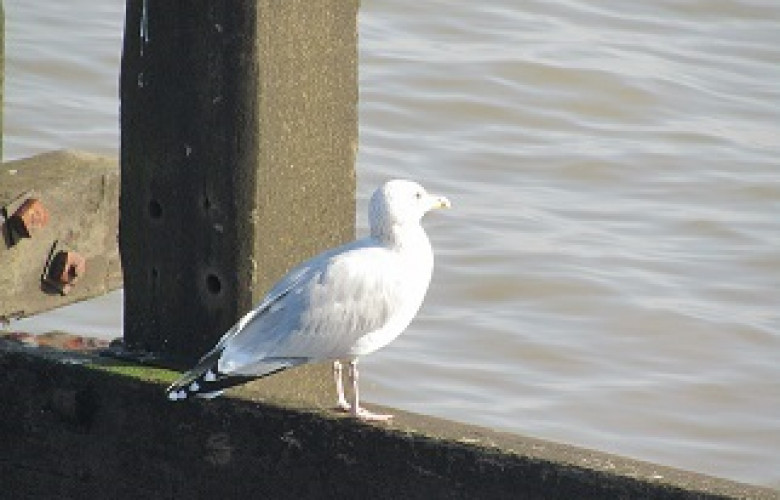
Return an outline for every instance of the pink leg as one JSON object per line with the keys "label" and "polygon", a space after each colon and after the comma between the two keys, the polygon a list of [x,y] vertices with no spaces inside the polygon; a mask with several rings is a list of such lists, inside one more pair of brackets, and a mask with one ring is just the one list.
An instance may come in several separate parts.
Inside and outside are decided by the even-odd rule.
{"label": "pink leg", "polygon": [[353,392],[353,401],[351,407],[351,412],[353,416],[360,419],[370,421],[385,421],[391,419],[393,415],[385,414],[375,414],[359,406],[359,392],[358,383],[359,375],[357,365],[357,359],[350,361],[349,370],[349,376],[352,384]]}
{"label": "pink leg", "polygon": [[337,404],[338,408],[346,412],[350,412],[351,405],[347,401],[345,396],[343,383],[342,372],[342,365],[341,361],[337,360],[333,362],[333,370],[337,393],[338,400]]}

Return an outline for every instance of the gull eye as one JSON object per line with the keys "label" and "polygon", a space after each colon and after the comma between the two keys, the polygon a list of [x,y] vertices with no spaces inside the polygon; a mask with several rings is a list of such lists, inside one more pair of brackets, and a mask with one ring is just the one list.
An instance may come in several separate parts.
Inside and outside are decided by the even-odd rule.
{"label": "gull eye", "polygon": [[422,193],[418,191],[418,192],[415,193],[415,198],[419,200],[422,198]]}

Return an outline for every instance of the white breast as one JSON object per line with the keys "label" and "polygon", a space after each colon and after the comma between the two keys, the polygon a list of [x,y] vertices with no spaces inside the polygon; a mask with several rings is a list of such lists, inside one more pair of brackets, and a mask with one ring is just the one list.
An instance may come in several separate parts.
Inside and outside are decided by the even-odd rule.
{"label": "white breast", "polygon": [[388,321],[383,327],[368,333],[359,338],[352,347],[349,354],[356,357],[371,353],[387,345],[400,335],[409,325],[419,310],[421,306],[430,283],[433,267],[433,252],[427,236],[421,227],[417,225],[418,231],[410,231],[405,233],[402,238],[397,238],[393,251],[397,253],[402,271],[400,278],[404,283],[405,294],[402,308],[395,314]]}

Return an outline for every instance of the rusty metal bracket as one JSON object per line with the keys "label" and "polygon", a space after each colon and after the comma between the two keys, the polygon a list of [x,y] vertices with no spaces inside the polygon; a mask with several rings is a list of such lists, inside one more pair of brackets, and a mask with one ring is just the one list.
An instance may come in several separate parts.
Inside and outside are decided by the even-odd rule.
{"label": "rusty metal bracket", "polygon": [[4,238],[8,247],[11,247],[17,243],[23,238],[30,238],[33,234],[33,230],[42,228],[48,224],[49,218],[49,212],[40,199],[34,196],[32,191],[28,190],[17,196],[0,209],[0,214],[2,218]]}
{"label": "rusty metal bracket", "polygon": [[2,223],[2,230],[5,243],[8,248],[10,248],[18,242],[19,238],[13,230],[10,221],[11,217],[17,210],[24,200],[30,197],[32,193],[29,189],[18,195],[5,204],[0,207],[0,223]]}
{"label": "rusty metal bracket", "polygon": [[60,248],[59,239],[53,244],[41,277],[42,286],[54,289],[62,295],[67,295],[80,277],[84,275],[86,271],[86,260],[83,256],[76,252]]}
{"label": "rusty metal bracket", "polygon": [[40,200],[36,198],[27,198],[11,217],[9,220],[15,227],[13,228],[24,237],[32,237],[32,229],[38,229],[43,227],[48,223],[49,217],[48,211]]}

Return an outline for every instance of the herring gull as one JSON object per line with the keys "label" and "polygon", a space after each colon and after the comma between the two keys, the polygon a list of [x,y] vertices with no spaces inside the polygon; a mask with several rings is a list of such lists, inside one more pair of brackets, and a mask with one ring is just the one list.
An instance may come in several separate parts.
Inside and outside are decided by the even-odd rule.
{"label": "herring gull", "polygon": [[[429,210],[451,207],[446,197],[430,195],[417,183],[405,180],[391,180],[379,187],[372,196],[369,206],[370,236],[324,252],[300,264],[275,284],[259,305],[242,317],[198,363],[167,389],[168,399],[175,401],[194,396],[206,398],[216,397],[226,388],[310,362],[332,361],[339,408],[363,420],[386,420],[392,416],[372,413],[359,405],[358,358],[386,346],[405,330],[419,310],[430,282],[433,266],[433,251],[420,221]],[[342,373],[343,362],[348,364],[348,376],[352,390],[350,402],[345,395]]]}

